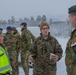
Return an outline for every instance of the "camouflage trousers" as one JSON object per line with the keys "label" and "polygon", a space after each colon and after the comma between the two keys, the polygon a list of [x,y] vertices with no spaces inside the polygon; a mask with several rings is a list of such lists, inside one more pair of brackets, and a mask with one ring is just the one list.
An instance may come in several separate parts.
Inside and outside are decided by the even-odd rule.
{"label": "camouflage trousers", "polygon": [[72,66],[68,66],[67,69],[67,75],[76,75],[76,65],[70,65]]}
{"label": "camouflage trousers", "polygon": [[51,65],[47,66],[46,64],[46,67],[42,65],[43,66],[34,66],[33,71],[33,75],[56,75],[56,69],[52,68],[49,68],[50,66]]}
{"label": "camouflage trousers", "polygon": [[8,51],[10,62],[12,69],[12,75],[19,75],[19,71],[17,70],[19,70],[18,61],[18,55],[16,51],[15,50],[13,51]]}
{"label": "camouflage trousers", "polygon": [[17,62],[16,60],[17,66],[17,71],[18,75],[19,75],[19,65],[18,58],[19,60],[18,56],[19,58],[19,53],[17,51],[17,58],[16,56]]}
{"label": "camouflage trousers", "polygon": [[24,52],[26,51],[22,51],[21,54],[21,61],[22,65],[25,75],[29,75],[29,68],[28,59],[29,51]]}

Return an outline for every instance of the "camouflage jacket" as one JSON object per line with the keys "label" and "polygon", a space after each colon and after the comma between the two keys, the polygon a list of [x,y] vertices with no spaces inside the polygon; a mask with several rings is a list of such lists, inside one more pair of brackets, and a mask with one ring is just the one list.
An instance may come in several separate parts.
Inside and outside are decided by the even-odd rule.
{"label": "camouflage jacket", "polygon": [[6,33],[4,37],[4,44],[5,44],[8,51],[16,50],[17,48],[17,38],[11,33]]}
{"label": "camouflage jacket", "polygon": [[65,63],[67,67],[71,66],[72,64],[76,64],[76,28],[71,34],[71,36],[67,44],[67,45],[65,53],[66,53],[65,59]]}
{"label": "camouflage jacket", "polygon": [[17,52],[19,53],[20,52],[22,43],[21,42],[21,37],[18,31],[16,31],[18,30],[14,31],[13,36],[14,34],[17,40]]}
{"label": "camouflage jacket", "polygon": [[[22,50],[25,50],[26,51],[26,50],[30,50],[30,47],[31,47],[32,42],[35,38],[33,35],[29,30],[27,30],[27,28],[24,27],[24,28],[23,27],[21,31],[23,32],[21,33],[21,41],[22,41]],[[32,38],[34,39],[32,40]],[[31,41],[32,40],[32,41]]]}
{"label": "camouflage jacket", "polygon": [[62,50],[61,46],[55,38],[49,35],[47,39],[46,40],[41,36],[38,37],[34,43],[30,51],[33,56],[33,57],[35,61],[36,66],[38,64],[43,64],[41,65],[45,64],[43,65],[49,65],[50,67],[51,64],[56,65],[56,62],[55,62],[50,59],[50,53],[51,53],[55,54],[59,56],[59,60],[58,58],[59,61],[61,59],[63,50]]}
{"label": "camouflage jacket", "polygon": [[35,41],[36,37],[27,29],[27,33],[31,36],[31,43]]}

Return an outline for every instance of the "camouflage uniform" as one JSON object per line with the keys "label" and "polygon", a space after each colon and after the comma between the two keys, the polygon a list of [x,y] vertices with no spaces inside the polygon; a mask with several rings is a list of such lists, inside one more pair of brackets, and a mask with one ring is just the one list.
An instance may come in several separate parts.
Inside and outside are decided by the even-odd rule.
{"label": "camouflage uniform", "polygon": [[[26,27],[22,28],[22,33],[21,33],[21,41],[22,41],[21,62],[22,62],[22,66],[23,66],[23,68],[26,75],[29,75],[28,55],[29,56],[29,50],[30,50],[31,44],[33,42],[31,41],[32,37],[35,38],[34,36],[32,36],[33,34],[28,32],[29,32]],[[32,34],[32,35],[31,35]]]}
{"label": "camouflage uniform", "polygon": [[12,75],[18,75],[17,66],[17,62],[16,64],[17,60],[17,54],[16,49],[17,51],[16,47],[17,49],[17,40],[15,36],[10,32],[7,32],[4,37],[4,43],[6,46],[8,53],[10,61],[12,68]]}
{"label": "camouflage uniform", "polygon": [[62,49],[57,40],[53,37],[49,35],[47,39],[44,39],[42,36],[41,34],[41,36],[37,38],[32,47],[30,52],[31,52],[32,55],[34,55],[33,58],[35,60],[33,72],[33,75],[56,75],[56,62],[50,59],[50,53],[53,53],[59,56],[59,59],[57,60],[60,60],[62,56]]}
{"label": "camouflage uniform", "polygon": [[66,65],[67,75],[76,75],[76,29],[72,32],[71,37],[68,42],[67,44],[66,51],[65,63]]}
{"label": "camouflage uniform", "polygon": [[14,34],[17,39],[17,49],[16,47],[17,57],[16,56],[17,63],[16,61],[17,65],[17,70],[19,75],[19,70],[18,59],[19,53],[21,49],[21,37],[16,28],[12,27],[13,32],[14,30],[13,34],[13,36]]}

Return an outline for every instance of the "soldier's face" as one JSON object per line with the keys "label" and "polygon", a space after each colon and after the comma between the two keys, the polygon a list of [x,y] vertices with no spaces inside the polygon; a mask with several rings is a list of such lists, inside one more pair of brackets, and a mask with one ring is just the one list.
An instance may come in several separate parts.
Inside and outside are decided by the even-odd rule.
{"label": "soldier's face", "polygon": [[72,15],[69,15],[69,19],[70,21],[74,28],[75,27],[76,29],[76,16]]}
{"label": "soldier's face", "polygon": [[12,33],[14,33],[14,31],[12,29]]}
{"label": "soldier's face", "polygon": [[20,25],[21,30],[24,26],[22,25]]}
{"label": "soldier's face", "polygon": [[41,30],[42,35],[44,36],[48,36],[49,30],[48,26],[43,26]]}

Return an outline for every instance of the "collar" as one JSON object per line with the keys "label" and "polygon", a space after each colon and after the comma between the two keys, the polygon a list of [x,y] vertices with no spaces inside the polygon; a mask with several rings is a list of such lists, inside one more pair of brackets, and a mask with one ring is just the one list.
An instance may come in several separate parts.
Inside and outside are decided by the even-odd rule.
{"label": "collar", "polygon": [[42,35],[42,33],[40,33],[41,39],[42,39],[46,41],[50,40],[51,39],[50,35],[50,31],[48,34],[48,36],[45,40],[44,38]]}
{"label": "collar", "polygon": [[28,28],[24,27],[20,30],[23,31],[27,29]]}
{"label": "collar", "polygon": [[72,37],[76,36],[76,30],[75,28],[71,34],[71,38]]}
{"label": "collar", "polygon": [[16,31],[12,34],[16,34],[18,32]]}
{"label": "collar", "polygon": [[1,43],[0,42],[0,46],[3,48],[5,48],[5,44]]}

